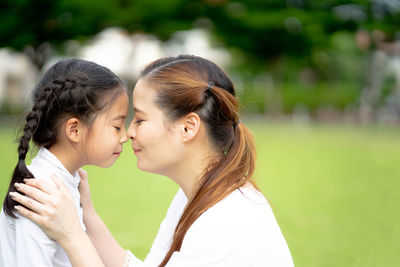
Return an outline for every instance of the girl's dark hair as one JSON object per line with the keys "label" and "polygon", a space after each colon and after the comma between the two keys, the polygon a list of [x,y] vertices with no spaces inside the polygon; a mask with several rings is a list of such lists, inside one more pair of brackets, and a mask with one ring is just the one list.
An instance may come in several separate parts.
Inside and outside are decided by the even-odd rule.
{"label": "girl's dark hair", "polygon": [[175,57],[163,58],[153,62],[144,69],[140,77],[158,93],[155,102],[169,120],[173,121],[193,112],[197,113],[205,125],[209,137],[213,144],[220,152],[221,157],[217,160],[212,162],[205,171],[196,189],[196,193],[189,199],[184,211],[176,227],[171,246],[165,257],[159,266],[164,267],[168,262],[173,253],[180,250],[184,236],[190,227],[200,215],[234,190],[249,182],[255,186],[251,179],[255,165],[255,149],[253,140],[250,132],[244,124],[239,122],[238,113],[238,104],[233,83],[227,75],[215,64],[203,58],[187,55]]}
{"label": "girl's dark hair", "polygon": [[25,159],[29,148],[31,138],[36,146],[49,148],[56,142],[58,129],[64,120],[72,117],[76,117],[86,124],[91,125],[99,112],[111,105],[118,96],[126,92],[126,87],[120,78],[108,69],[95,63],[78,59],[68,59],[59,61],[48,70],[34,90],[32,110],[26,116],[26,121],[22,133],[19,138],[18,155],[18,161],[13,173],[6,197],[3,204],[4,212],[9,216],[16,218],[13,208],[17,203],[9,196],[9,192],[15,191],[14,183],[22,183],[24,178],[34,178],[33,174],[29,171],[25,163]]}

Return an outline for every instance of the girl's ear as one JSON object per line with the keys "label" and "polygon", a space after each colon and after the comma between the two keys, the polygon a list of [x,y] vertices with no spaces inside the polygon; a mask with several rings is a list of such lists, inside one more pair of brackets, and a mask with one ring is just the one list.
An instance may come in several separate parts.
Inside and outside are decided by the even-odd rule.
{"label": "girl's ear", "polygon": [[182,125],[182,132],[183,142],[187,142],[193,139],[199,132],[200,127],[201,123],[201,120],[198,114],[197,114],[193,112],[190,113],[184,117]]}
{"label": "girl's ear", "polygon": [[80,120],[76,118],[69,118],[65,124],[65,129],[64,127],[66,137],[71,141],[75,143],[79,142],[81,139],[83,130],[83,126]]}

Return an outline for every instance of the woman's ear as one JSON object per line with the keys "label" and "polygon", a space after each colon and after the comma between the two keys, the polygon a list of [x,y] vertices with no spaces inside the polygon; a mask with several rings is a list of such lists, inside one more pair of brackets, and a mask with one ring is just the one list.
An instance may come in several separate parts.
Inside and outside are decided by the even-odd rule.
{"label": "woman's ear", "polygon": [[66,121],[64,131],[65,129],[65,134],[68,139],[69,140],[75,143],[79,142],[81,139],[83,130],[83,126],[80,120],[76,118],[71,118]]}
{"label": "woman's ear", "polygon": [[201,120],[198,114],[192,112],[187,115],[184,118],[182,126],[183,127],[182,132],[183,142],[187,142],[193,139],[199,132],[200,127],[201,123]]}

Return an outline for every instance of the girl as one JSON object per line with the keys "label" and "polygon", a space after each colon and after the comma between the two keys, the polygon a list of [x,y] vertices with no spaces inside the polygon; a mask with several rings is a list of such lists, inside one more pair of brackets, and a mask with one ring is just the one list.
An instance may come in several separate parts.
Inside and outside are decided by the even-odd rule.
{"label": "girl", "polygon": [[[239,121],[238,108],[234,87],[228,76],[215,64],[202,58],[191,56],[159,59],[145,68],[133,91],[133,104],[135,116],[128,130],[128,136],[132,142],[132,147],[137,159],[137,166],[142,170],[167,176],[176,182],[181,188],[172,202],[150,251],[143,263],[129,251],[125,252],[113,238],[96,213],[90,200],[88,186],[85,181],[81,189],[87,233],[105,265],[112,266],[135,266],[187,267],[202,266],[241,266],[293,266],[291,255],[269,205],[252,180],[255,163],[255,149],[249,130]],[[36,222],[53,238],[59,241],[70,257],[74,257],[74,266],[98,266],[99,256],[87,253],[91,246],[84,231],[79,227],[76,214],[62,211],[71,209],[70,200],[63,185],[54,179],[60,194],[51,186],[41,181],[28,179],[25,184],[18,184],[19,190],[39,201],[32,201],[16,192],[11,195],[15,200],[31,209],[20,206],[15,206],[21,214]]]}
{"label": "girl", "polygon": [[[91,62],[75,59],[59,61],[48,70],[34,91],[34,104],[31,111],[27,115],[22,135],[19,140],[18,153],[18,162],[14,170],[8,192],[15,191],[14,184],[22,182],[24,178],[29,177],[48,181],[52,172],[58,176],[72,195],[74,204],[71,212],[79,213],[79,226],[84,229],[78,186],[83,171],[78,172],[79,168],[88,164],[104,167],[108,167],[112,165],[121,153],[123,143],[127,141],[126,133],[124,129],[124,121],[127,115],[128,99],[126,87],[120,79],[108,69]],[[46,236],[44,232],[34,223],[16,214],[13,208],[16,202],[6,195],[0,217],[0,266],[71,266],[69,259],[60,245]],[[25,160],[31,138],[39,149],[38,153],[29,166],[25,166]]]}

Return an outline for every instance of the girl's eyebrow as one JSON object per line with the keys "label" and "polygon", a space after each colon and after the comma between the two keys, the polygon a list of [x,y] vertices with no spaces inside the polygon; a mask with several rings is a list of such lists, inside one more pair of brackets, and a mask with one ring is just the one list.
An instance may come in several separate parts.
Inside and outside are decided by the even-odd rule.
{"label": "girl's eyebrow", "polygon": [[126,115],[119,115],[115,117],[111,120],[121,120],[122,118],[122,120],[126,119]]}

